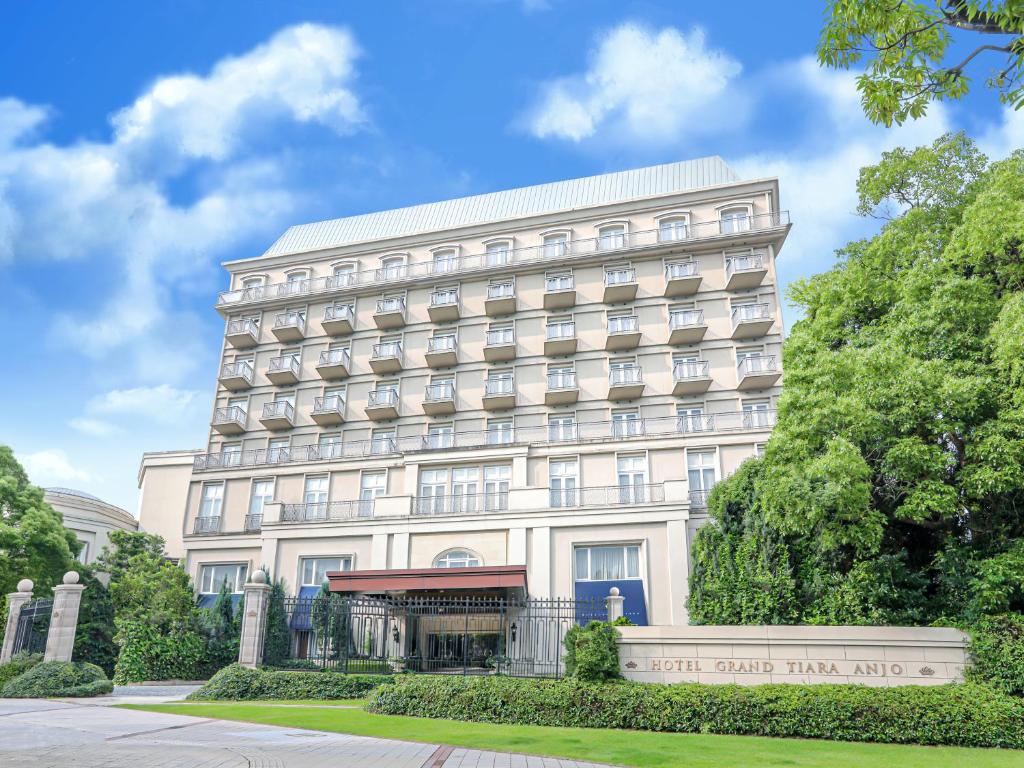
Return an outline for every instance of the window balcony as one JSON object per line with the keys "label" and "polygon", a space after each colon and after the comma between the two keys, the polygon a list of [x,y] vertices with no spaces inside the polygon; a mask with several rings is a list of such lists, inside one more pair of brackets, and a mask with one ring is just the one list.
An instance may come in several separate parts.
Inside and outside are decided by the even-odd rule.
{"label": "window balcony", "polygon": [[280,522],[292,524],[299,523],[333,521],[373,517],[374,507],[374,499],[365,500],[315,502],[281,505]]}
{"label": "window balcony", "polygon": [[739,362],[737,368],[738,390],[756,390],[771,387],[777,382],[781,375],[775,356],[763,356],[761,357],[746,357]]}
{"label": "window balcony", "polygon": [[353,308],[347,305],[331,306],[326,307],[322,323],[323,329],[328,336],[341,336],[351,334],[354,330],[355,320]]}
{"label": "window balcony", "polygon": [[413,500],[412,515],[419,516],[468,515],[495,512],[504,512],[509,510],[509,491],[493,491],[484,493],[445,495],[426,495],[416,496]]}
{"label": "window balcony", "polygon": [[431,293],[428,308],[428,313],[431,321],[436,323],[453,321],[459,319],[460,315],[459,302],[459,294],[457,290],[440,290]]}
{"label": "window balcony", "polygon": [[726,258],[726,290],[750,289],[761,285],[767,273],[767,261],[764,254],[753,254],[749,255],[735,256]]}
{"label": "window balcony", "polygon": [[673,369],[673,395],[680,396],[704,393],[708,390],[712,381],[709,362],[705,361],[687,361],[674,364]]}
{"label": "window balcony", "polygon": [[250,388],[253,384],[254,373],[252,363],[248,361],[237,361],[222,365],[220,375],[218,380],[223,387],[230,391],[240,391]]}
{"label": "window balcony", "polygon": [[643,393],[645,386],[643,379],[642,369],[638,367],[624,368],[612,369],[609,376],[609,386],[608,399],[614,401],[631,400],[640,397]]}
{"label": "window balcony", "polygon": [[320,426],[328,427],[342,424],[345,420],[345,399],[340,395],[328,395],[315,398],[314,405],[311,415],[312,420]]}
{"label": "window balcony", "polygon": [[350,354],[348,349],[329,349],[321,352],[316,368],[317,372],[323,380],[331,381],[344,379],[350,376]]}
{"label": "window balcony", "polygon": [[247,349],[257,346],[259,342],[259,326],[253,319],[242,319],[240,320],[231,320],[227,323],[225,337],[227,341],[233,348],[240,349]]}
{"label": "window balcony", "polygon": [[546,278],[543,304],[544,308],[549,310],[570,308],[576,305],[576,293],[573,276],[568,276]]}
{"label": "window balcony", "polygon": [[579,398],[579,390],[576,375],[572,373],[553,373],[547,375],[547,388],[545,394],[545,405],[552,406],[576,403]]}
{"label": "window balcony", "polygon": [[261,531],[262,527],[263,514],[247,514],[244,519],[243,532],[248,533],[257,533]]}
{"label": "window balcony", "polygon": [[491,317],[510,314],[516,311],[515,283],[493,283],[488,286],[485,304],[485,313]]}
{"label": "window balcony", "polygon": [[691,508],[702,509],[706,509],[710,490],[691,490],[689,493],[689,503]]}
{"label": "window balcony", "polygon": [[514,408],[516,399],[514,379],[509,378],[498,378],[485,380],[485,389],[483,399],[483,406],[485,410],[493,411]]}
{"label": "window balcony", "polygon": [[382,421],[398,418],[399,408],[399,397],[398,392],[392,389],[370,390],[365,410],[366,415],[371,421]]}
{"label": "window balcony", "polygon": [[678,346],[699,343],[707,333],[707,325],[704,318],[703,310],[680,310],[669,312],[669,344]]}
{"label": "window balcony", "polygon": [[491,330],[487,331],[484,353],[484,358],[489,362],[509,361],[515,359],[517,354],[515,334],[512,329],[503,329],[501,330]]}
{"label": "window balcony", "polygon": [[301,340],[305,338],[305,314],[297,312],[287,312],[276,315],[272,332],[277,339],[282,342],[292,342]]}
{"label": "window balcony", "polygon": [[578,340],[576,336],[575,323],[571,322],[550,323],[546,327],[546,335],[544,345],[544,354],[548,356],[557,356],[575,354],[578,347]]}
{"label": "window balcony", "polygon": [[275,401],[264,404],[260,420],[261,424],[267,429],[273,431],[278,431],[292,428],[294,425],[294,407],[290,402],[284,401]]}
{"label": "window balcony", "polygon": [[773,325],[774,320],[767,302],[757,304],[746,304],[733,307],[731,314],[732,329],[731,338],[735,339],[754,338],[764,336]]}
{"label": "window balcony", "polygon": [[217,432],[222,435],[238,435],[244,433],[246,430],[247,415],[245,410],[238,406],[228,406],[215,408],[214,417],[211,426]]}
{"label": "window balcony", "polygon": [[222,520],[220,515],[214,516],[199,516],[195,518],[193,528],[193,535],[215,534],[220,533]]}
{"label": "window balcony", "polygon": [[426,386],[423,402],[423,409],[424,413],[431,416],[452,414],[456,412],[455,391],[454,383],[449,382],[432,384]]}
{"label": "window balcony", "polygon": [[403,366],[402,343],[395,341],[377,344],[373,345],[370,360],[370,365],[373,371],[378,374],[388,374],[397,372],[402,370]]}
{"label": "window balcony", "polygon": [[296,384],[299,380],[300,376],[300,365],[299,360],[295,357],[290,355],[272,358],[269,362],[269,366],[266,376],[274,384],[280,386]]}
{"label": "window balcony", "polygon": [[668,264],[665,269],[666,285],[664,297],[675,297],[693,295],[698,291],[702,278],[699,271],[699,266],[695,261]]}
{"label": "window balcony", "polygon": [[604,288],[603,299],[604,303],[619,303],[635,300],[638,288],[635,269],[631,268],[607,269],[604,276]]}
{"label": "window balcony", "polygon": [[638,318],[634,316],[608,318],[608,323],[605,348],[608,351],[620,351],[634,349],[640,344],[641,335]]}
{"label": "window balcony", "polygon": [[400,298],[390,298],[378,300],[375,308],[374,321],[377,327],[384,330],[399,328],[404,327],[406,323],[406,307],[404,299]]}
{"label": "window balcony", "polygon": [[457,347],[457,340],[455,336],[440,336],[428,338],[425,356],[427,365],[432,368],[443,368],[455,366],[458,362]]}

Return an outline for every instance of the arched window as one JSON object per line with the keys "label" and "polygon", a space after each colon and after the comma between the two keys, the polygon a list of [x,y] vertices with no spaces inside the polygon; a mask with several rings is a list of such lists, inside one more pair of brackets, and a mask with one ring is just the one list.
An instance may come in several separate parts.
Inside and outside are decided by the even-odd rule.
{"label": "arched window", "polygon": [[438,274],[444,274],[455,271],[457,267],[457,254],[455,249],[451,248],[446,248],[440,250],[434,251],[432,263],[433,273]]}
{"label": "arched window", "polygon": [[625,247],[626,232],[626,228],[624,224],[615,224],[603,227],[599,231],[599,250],[613,250]]}
{"label": "arched window", "polygon": [[750,210],[747,206],[723,209],[720,214],[720,229],[723,234],[736,233],[750,230]]}
{"label": "arched window", "polygon": [[381,258],[381,267],[376,272],[376,280],[391,281],[402,279],[406,276],[405,256],[401,255],[396,255]]}
{"label": "arched window", "polygon": [[434,568],[452,568],[475,567],[482,565],[480,557],[474,553],[468,550],[462,550],[456,549],[444,553],[436,558],[434,562]]}
{"label": "arched window", "polygon": [[664,242],[669,242],[683,240],[687,239],[688,222],[686,216],[675,216],[659,220],[659,241]]}
{"label": "arched window", "polygon": [[310,287],[309,270],[296,270],[286,274],[286,282],[279,287],[279,295],[283,295],[288,296],[302,294],[308,292]]}
{"label": "arched window", "polygon": [[344,287],[353,284],[356,269],[356,265],[350,262],[337,263],[333,266],[331,282],[331,287],[336,288]]}

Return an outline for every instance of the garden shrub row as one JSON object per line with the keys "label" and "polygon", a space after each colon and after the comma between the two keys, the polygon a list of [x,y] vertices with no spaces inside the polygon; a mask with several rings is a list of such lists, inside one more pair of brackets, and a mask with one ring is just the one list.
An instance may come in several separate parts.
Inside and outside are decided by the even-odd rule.
{"label": "garden shrub row", "polygon": [[111,693],[113,686],[100,666],[83,662],[43,662],[35,665],[17,677],[8,681],[0,691],[0,696],[8,698],[81,697],[96,696]]}
{"label": "garden shrub row", "polygon": [[189,700],[280,700],[361,698],[379,686],[393,683],[394,677],[387,675],[365,675],[336,673],[329,670],[309,671],[290,671],[246,668],[236,663],[219,671],[204,685],[189,696]]}
{"label": "garden shrub row", "polygon": [[912,686],[881,688],[852,685],[766,685],[756,686],[685,684],[670,685],[628,682],[590,683],[578,680],[533,680],[498,677],[401,676],[393,685],[380,687],[370,698],[368,710],[377,713],[497,723],[806,738],[885,743],[1024,748],[1024,702],[986,686],[968,683],[926,687]]}
{"label": "garden shrub row", "polygon": [[0,690],[2,690],[6,683],[23,674],[33,667],[42,662],[43,658],[43,654],[29,654],[22,652],[13,655],[9,662],[0,665]]}

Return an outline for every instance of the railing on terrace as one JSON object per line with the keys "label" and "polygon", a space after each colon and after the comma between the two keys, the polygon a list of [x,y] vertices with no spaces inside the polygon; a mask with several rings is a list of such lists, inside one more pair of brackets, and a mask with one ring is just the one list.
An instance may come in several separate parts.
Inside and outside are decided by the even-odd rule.
{"label": "railing on terrace", "polygon": [[732,274],[738,272],[751,271],[764,269],[765,261],[765,255],[760,253],[727,257],[726,266],[726,273],[727,277]]}
{"label": "railing on terrace", "polygon": [[574,322],[547,323],[546,330],[546,340],[572,339],[576,334]]}
{"label": "railing on terrace", "polygon": [[431,293],[430,298],[430,305],[434,307],[453,305],[458,303],[458,290],[439,290]]}
{"label": "railing on terrace", "polygon": [[563,373],[549,373],[547,376],[547,387],[549,391],[556,391],[577,388],[577,381],[575,372],[565,372]]}
{"label": "railing on terrace", "polygon": [[259,334],[259,327],[255,320],[247,318],[245,319],[230,320],[227,324],[226,331],[226,335],[235,335],[248,332],[256,338]]}
{"label": "railing on terrace", "polygon": [[638,419],[638,426],[628,428],[633,434],[626,434],[618,421],[581,422],[568,426],[539,425],[534,427],[517,426],[511,430],[491,430],[456,432],[443,435],[419,435],[333,443],[328,446],[312,445],[281,448],[208,453],[194,457],[194,468],[198,471],[228,468],[364,458],[384,453],[397,455],[456,449],[472,449],[495,446],[539,446],[569,442],[585,443],[638,438],[672,438],[698,431],[707,432],[725,432],[767,428],[774,426],[776,414],[774,410],[758,411],[756,421],[751,421],[750,412],[729,412],[703,415],[699,417],[702,430],[692,429],[693,417],[674,416]]}
{"label": "railing on terrace", "polygon": [[[508,260],[500,265],[493,264],[486,253],[456,257],[439,262],[421,262],[409,265],[386,267],[350,273],[344,285],[336,285],[333,277],[322,277],[223,292],[217,303],[222,306],[249,303],[277,298],[385,283],[391,283],[443,274],[470,272],[522,264],[531,264],[553,259],[560,260],[656,247],[668,242],[675,243],[776,228],[789,225],[788,210],[748,217],[744,228],[736,232],[724,232],[719,220],[696,223],[687,228],[685,237],[665,238],[659,229],[645,230],[621,235],[616,241],[619,247],[611,248],[599,237],[574,240],[562,243],[550,243],[510,250]],[[549,287],[548,290],[562,290]]]}
{"label": "railing on terrace", "polygon": [[274,401],[264,404],[261,419],[283,417],[291,421],[294,421],[294,407],[289,401]]}
{"label": "railing on terrace", "polygon": [[610,335],[619,334],[636,333],[639,329],[639,321],[638,317],[634,315],[628,316],[619,316],[609,318],[607,332]]}
{"label": "railing on terrace", "polygon": [[328,395],[316,397],[314,401],[313,413],[339,413],[343,414],[345,410],[345,398],[341,395]]}
{"label": "railing on terrace", "polygon": [[605,286],[621,285],[636,282],[636,273],[634,268],[624,268],[622,269],[606,270],[605,275]]}
{"label": "railing on terrace", "polygon": [[514,378],[491,378],[485,381],[485,396],[506,395],[514,393],[515,389]]}
{"label": "railing on terrace", "polygon": [[222,365],[220,378],[241,377],[251,384],[253,380],[254,373],[252,364],[247,361],[236,361]]}
{"label": "railing on terrace", "polygon": [[274,328],[281,328],[292,327],[301,328],[305,326],[305,318],[304,314],[297,312],[286,312],[276,315],[275,319]]}
{"label": "railing on terrace", "polygon": [[770,306],[766,303],[758,303],[756,304],[746,304],[733,307],[731,315],[733,326],[740,322],[762,320],[771,318]]}
{"label": "railing on terrace", "polygon": [[638,384],[643,382],[643,376],[642,369],[638,367],[632,368],[619,368],[610,370],[609,381],[610,385],[615,386],[634,384]]}
{"label": "railing on terrace", "polygon": [[515,332],[511,327],[506,329],[500,329],[488,330],[486,334],[486,346],[492,347],[509,345],[515,343]]}
{"label": "railing on terrace", "polygon": [[244,521],[244,532],[251,533],[260,531],[262,527],[263,514],[246,514]]}
{"label": "railing on terrace", "polygon": [[405,312],[405,303],[404,299],[398,298],[390,298],[386,299],[377,300],[375,314],[383,314],[395,312]]}
{"label": "railing on terrace", "polygon": [[691,490],[689,493],[689,500],[691,508],[703,508],[707,507],[707,502],[710,491],[708,490]]}
{"label": "railing on terrace", "polygon": [[427,338],[427,351],[430,353],[436,353],[454,351],[456,348],[456,337],[453,335],[446,335]]}
{"label": "railing on terrace", "polygon": [[574,287],[574,277],[569,274],[564,276],[546,277],[545,286],[545,292],[555,292],[572,290]]}
{"label": "railing on terrace", "polygon": [[280,523],[294,523],[339,520],[347,520],[372,517],[374,509],[374,499],[362,500],[317,502],[292,504],[282,504],[280,516]]}
{"label": "railing on terrace", "polygon": [[663,484],[624,484],[615,486],[572,488],[549,488],[549,501],[551,508],[617,505],[634,505],[663,502],[665,498]]}
{"label": "railing on terrace", "polygon": [[337,348],[335,349],[329,349],[321,352],[319,358],[318,365],[332,365],[343,364],[348,365],[350,361],[350,351],[346,348]]}
{"label": "railing on terrace", "polygon": [[489,512],[500,512],[509,510],[509,495],[507,490],[486,493],[416,496],[413,501],[412,515],[419,516],[473,514]]}
{"label": "railing on terrace", "polygon": [[509,298],[515,296],[515,287],[513,282],[503,282],[501,283],[493,283],[488,286],[487,293],[487,298],[492,299]]}
{"label": "railing on terrace", "polygon": [[397,406],[399,399],[398,393],[392,389],[381,389],[379,390],[371,390],[368,394],[368,407],[376,407]]}
{"label": "railing on terrace", "polygon": [[241,406],[228,406],[224,407],[217,407],[214,413],[213,424],[223,424],[236,423],[244,427],[246,423],[246,412]]}
{"label": "railing on terrace", "polygon": [[371,359],[379,360],[395,358],[400,358],[402,355],[402,343],[398,341],[391,341],[372,345]]}
{"label": "railing on terrace", "polygon": [[751,356],[743,358],[737,365],[738,370],[741,376],[762,373],[773,373],[778,370],[776,357],[772,355],[768,356]]}
{"label": "railing on terrace", "polygon": [[298,358],[291,355],[271,358],[269,362],[269,373],[289,371],[298,377],[300,373],[300,366]]}
{"label": "railing on terrace", "polygon": [[354,312],[351,305],[332,305],[325,308],[324,317],[325,321],[345,320],[354,321]]}
{"label": "railing on terrace", "polygon": [[699,272],[699,267],[697,262],[680,262],[667,265],[665,270],[667,279],[678,279],[696,276]]}
{"label": "railing on terrace", "polygon": [[442,402],[454,400],[455,394],[455,385],[449,381],[444,383],[432,384],[426,386],[424,399],[429,402]]}
{"label": "railing on terrace", "polygon": [[221,515],[215,516],[200,516],[194,519],[193,533],[198,534],[219,533],[221,526]]}
{"label": "railing on terrace", "polygon": [[699,326],[704,325],[704,310],[677,310],[670,312],[669,318],[669,326],[670,330],[679,328]]}
{"label": "railing on terrace", "polygon": [[677,381],[684,381],[694,379],[707,378],[710,374],[709,361],[687,361],[675,363],[673,367],[673,378]]}

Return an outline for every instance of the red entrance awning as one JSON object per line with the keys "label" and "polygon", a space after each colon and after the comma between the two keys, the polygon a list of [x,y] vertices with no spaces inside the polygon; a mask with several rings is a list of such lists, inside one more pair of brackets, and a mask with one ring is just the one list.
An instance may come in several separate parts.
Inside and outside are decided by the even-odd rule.
{"label": "red entrance awning", "polygon": [[481,566],[481,567],[397,569],[327,572],[331,592],[343,593],[360,592],[364,593],[430,591],[502,590],[527,592],[526,566]]}

